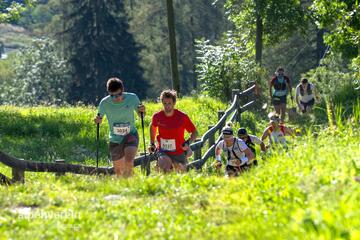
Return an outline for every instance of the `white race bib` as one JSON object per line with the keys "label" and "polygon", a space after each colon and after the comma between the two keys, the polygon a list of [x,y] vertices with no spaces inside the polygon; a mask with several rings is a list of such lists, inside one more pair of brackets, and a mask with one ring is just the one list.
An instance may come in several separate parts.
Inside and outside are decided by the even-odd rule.
{"label": "white race bib", "polygon": [[175,139],[162,139],[161,137],[160,142],[160,146],[162,150],[169,151],[173,152],[176,151],[176,144]]}
{"label": "white race bib", "polygon": [[124,136],[130,133],[130,124],[128,123],[114,123],[113,128],[113,132],[115,135]]}

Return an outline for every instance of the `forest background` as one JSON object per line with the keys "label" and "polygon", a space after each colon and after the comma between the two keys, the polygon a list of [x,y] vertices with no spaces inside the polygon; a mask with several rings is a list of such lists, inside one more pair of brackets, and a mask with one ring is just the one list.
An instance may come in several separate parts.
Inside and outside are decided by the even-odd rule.
{"label": "forest background", "polygon": [[[100,99],[106,95],[105,82],[111,76],[117,76],[124,80],[127,91],[136,92],[141,98],[156,99],[162,89],[172,87],[168,38],[166,1],[135,0],[115,1],[83,1],[63,0],[11,1],[4,0],[0,4],[0,43],[3,56],[0,62],[0,104],[23,105],[81,103],[97,105]],[[323,95],[333,98],[339,92],[348,92],[353,100],[359,93],[359,41],[360,35],[359,4],[357,0],[347,1],[311,0],[258,0],[254,1],[246,0],[211,0],[174,0],[175,23],[181,95],[203,94],[226,101],[231,97],[231,88],[243,89],[255,80],[262,88],[267,96],[267,83],[278,66],[283,66],[295,86],[299,82],[301,77],[308,77],[310,81],[315,82]]]}

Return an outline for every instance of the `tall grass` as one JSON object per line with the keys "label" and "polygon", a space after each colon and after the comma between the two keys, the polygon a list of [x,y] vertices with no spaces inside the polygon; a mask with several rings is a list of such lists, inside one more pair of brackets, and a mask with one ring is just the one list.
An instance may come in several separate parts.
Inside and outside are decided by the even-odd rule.
{"label": "tall grass", "polygon": [[[92,121],[97,112],[96,108],[88,106],[68,107],[26,107],[0,106],[0,149],[5,152],[16,157],[21,158],[38,161],[52,161],[56,159],[64,159],[70,162],[87,162],[90,164],[94,163],[96,144],[96,126]],[[188,114],[196,126],[201,135],[208,129],[208,125],[216,124],[217,120],[217,110],[226,110],[226,105],[211,98],[197,97],[196,100],[193,98],[186,98],[180,99],[177,103],[177,107]],[[108,126],[106,118],[100,128],[100,150],[101,164],[106,164],[108,157]],[[150,123],[152,114],[157,111],[161,110],[162,105],[158,103],[145,103],[147,109],[147,113],[144,120],[146,141],[149,144],[149,133],[148,127]],[[137,116],[136,125],[140,134],[142,132],[140,119]],[[139,152],[143,149],[143,141],[140,141]]]}
{"label": "tall grass", "polygon": [[325,100],[326,104],[326,111],[328,122],[330,129],[334,129],[335,127],[334,115],[333,104],[330,98],[327,97]]}
{"label": "tall grass", "polygon": [[[350,126],[344,124],[344,134],[338,135],[329,129],[321,131],[316,139],[310,134],[297,139],[287,152],[280,152],[267,156],[266,160],[260,160],[259,166],[235,179],[227,179],[222,176],[209,175],[208,172],[191,172],[181,175],[175,174],[163,175],[154,173],[147,178],[137,172],[134,178],[127,180],[104,177],[82,176],[68,174],[57,179],[51,174],[28,173],[26,184],[8,187],[0,186],[0,239],[164,239],[360,239],[360,184],[353,179],[358,173],[354,166],[360,164],[360,131],[352,131]],[[0,165],[0,172],[10,171]]]}

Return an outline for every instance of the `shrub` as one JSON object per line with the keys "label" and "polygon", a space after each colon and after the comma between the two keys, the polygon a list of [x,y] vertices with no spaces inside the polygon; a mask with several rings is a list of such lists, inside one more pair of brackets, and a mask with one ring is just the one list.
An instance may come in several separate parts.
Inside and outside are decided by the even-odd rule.
{"label": "shrub", "polygon": [[15,74],[14,79],[4,86],[1,96],[2,101],[7,104],[24,105],[51,104],[59,104],[65,102],[69,86],[70,79],[69,74],[69,68],[66,62],[56,48],[54,41],[47,39],[39,39],[34,41],[30,47],[20,50],[16,56],[15,67]]}

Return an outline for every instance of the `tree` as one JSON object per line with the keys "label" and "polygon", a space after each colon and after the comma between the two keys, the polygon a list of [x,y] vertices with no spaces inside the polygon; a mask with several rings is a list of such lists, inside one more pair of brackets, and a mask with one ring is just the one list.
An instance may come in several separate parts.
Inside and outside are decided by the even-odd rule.
{"label": "tree", "polygon": [[20,17],[21,13],[26,10],[26,7],[31,7],[33,1],[29,0],[19,1],[14,1],[0,0],[0,23],[17,21]]}
{"label": "tree", "polygon": [[239,31],[243,32],[250,39],[247,43],[250,48],[255,47],[255,58],[257,62],[261,64],[263,47],[264,43],[271,44],[275,43],[289,36],[301,26],[304,26],[304,13],[301,4],[299,0],[229,0],[226,5],[230,12],[230,18],[234,23]]}
{"label": "tree", "polygon": [[330,45],[332,49],[342,53],[345,58],[351,59],[356,57],[359,55],[360,47],[360,15],[359,13],[360,9],[359,0],[315,0],[310,8],[313,12],[313,16],[319,28],[328,30],[325,34],[325,42]]}
{"label": "tree", "polygon": [[61,56],[54,41],[47,39],[37,39],[27,48],[21,49],[17,54],[14,69],[15,75],[11,81],[4,82],[2,85],[3,91],[1,94],[2,101],[9,104],[23,105],[52,104],[60,104],[66,102],[66,99],[70,82],[69,71],[69,67]]}
{"label": "tree", "polygon": [[243,90],[261,74],[262,70],[257,65],[250,50],[243,45],[238,43],[242,41],[240,40],[229,31],[224,44],[214,45],[209,44],[209,41],[197,41],[198,65],[197,63],[196,68],[201,86],[202,91],[208,94],[212,97],[215,97],[224,101],[231,100],[232,93],[232,89],[238,89]]}
{"label": "tree", "polygon": [[[133,34],[136,40],[144,46],[141,51],[141,65],[144,69],[144,78],[151,82],[152,87],[148,90],[148,96],[158,96],[163,89],[171,87],[171,75],[168,42],[168,36],[166,12],[166,1],[140,0],[127,0],[126,3],[128,15],[130,16],[130,30]],[[196,61],[195,40],[203,37],[212,41],[221,37],[224,30],[228,28],[229,22],[224,16],[223,0],[218,1],[214,4],[207,0],[184,0],[180,1],[174,1],[174,7],[176,35],[176,39],[178,54],[178,61],[181,89],[181,94],[188,94],[193,89],[197,87],[195,68]]]}
{"label": "tree", "polygon": [[136,45],[132,35],[128,31],[129,27],[124,9],[123,2],[115,0],[106,1],[96,0],[79,1],[75,0],[64,0],[65,7],[63,18],[65,31],[59,35],[63,34],[64,46],[66,56],[74,70],[73,74],[74,82],[70,90],[71,101],[81,101],[87,103],[95,103],[106,94],[105,84],[107,79],[114,76],[124,80],[126,91],[136,92],[140,97],[144,97],[149,84],[145,82],[142,75],[143,71],[139,64],[139,55],[140,47]]}

